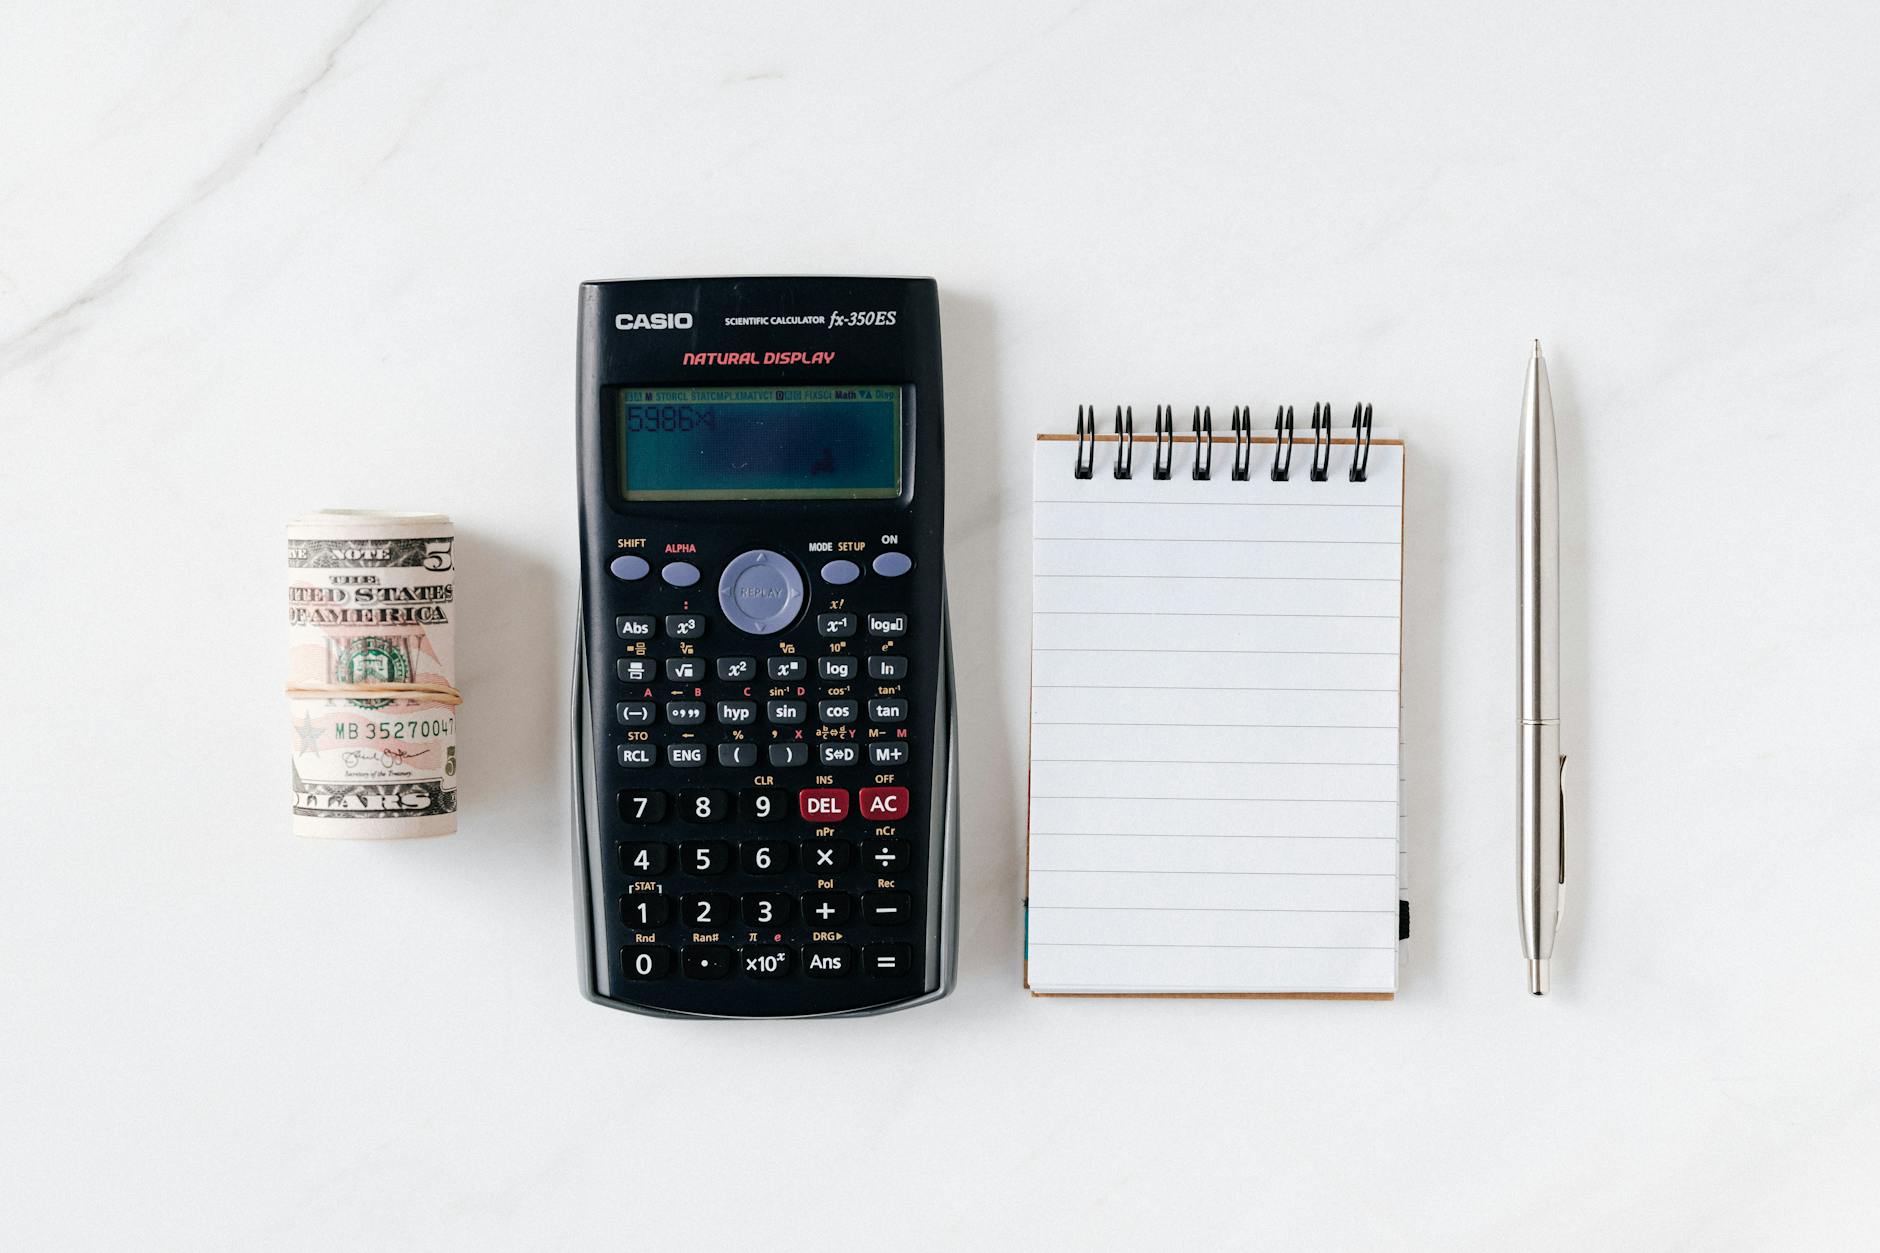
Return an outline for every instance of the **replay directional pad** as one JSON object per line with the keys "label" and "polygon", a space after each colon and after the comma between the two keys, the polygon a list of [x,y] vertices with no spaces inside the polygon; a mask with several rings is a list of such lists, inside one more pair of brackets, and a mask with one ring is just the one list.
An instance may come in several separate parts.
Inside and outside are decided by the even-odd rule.
{"label": "replay directional pad", "polygon": [[770,635],[783,631],[796,620],[804,601],[804,582],[794,563],[776,551],[759,549],[743,552],[727,564],[720,578],[718,592],[720,607],[730,624],[752,635]]}

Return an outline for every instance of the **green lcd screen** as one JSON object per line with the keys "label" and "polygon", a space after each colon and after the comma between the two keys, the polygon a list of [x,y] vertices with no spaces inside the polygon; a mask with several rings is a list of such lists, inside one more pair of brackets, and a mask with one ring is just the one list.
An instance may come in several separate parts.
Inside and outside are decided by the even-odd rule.
{"label": "green lcd screen", "polygon": [[627,500],[834,499],[895,498],[902,492],[902,388],[892,386],[734,388],[621,388],[617,394],[621,489]]}

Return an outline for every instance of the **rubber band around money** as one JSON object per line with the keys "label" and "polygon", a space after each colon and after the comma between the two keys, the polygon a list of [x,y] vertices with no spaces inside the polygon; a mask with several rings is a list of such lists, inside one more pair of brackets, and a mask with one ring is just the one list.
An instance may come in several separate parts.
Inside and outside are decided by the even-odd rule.
{"label": "rubber band around money", "polygon": [[441,704],[460,705],[463,697],[457,689],[447,684],[421,683],[372,682],[353,684],[332,684],[291,683],[286,685],[286,695],[291,699],[345,698],[385,698],[423,700]]}

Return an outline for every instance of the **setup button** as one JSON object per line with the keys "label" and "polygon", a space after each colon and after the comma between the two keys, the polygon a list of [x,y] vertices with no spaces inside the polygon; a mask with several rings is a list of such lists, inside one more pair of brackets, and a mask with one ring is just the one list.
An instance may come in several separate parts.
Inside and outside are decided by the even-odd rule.
{"label": "setup button", "polygon": [[804,602],[804,582],[794,563],[775,551],[759,549],[747,551],[733,558],[726,566],[719,580],[718,595],[721,609],[731,624],[752,635],[771,635],[786,629],[796,620]]}

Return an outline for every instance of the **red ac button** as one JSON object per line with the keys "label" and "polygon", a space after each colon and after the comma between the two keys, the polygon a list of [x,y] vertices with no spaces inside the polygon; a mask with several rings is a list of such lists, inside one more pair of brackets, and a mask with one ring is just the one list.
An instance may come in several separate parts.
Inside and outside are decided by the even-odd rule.
{"label": "red ac button", "polygon": [[909,810],[909,791],[903,787],[861,788],[859,795],[860,814],[867,821],[893,821],[906,817]]}
{"label": "red ac button", "polygon": [[849,808],[849,795],[847,789],[831,788],[810,788],[799,791],[799,810],[802,820],[812,822],[825,822],[838,821],[847,817]]}

